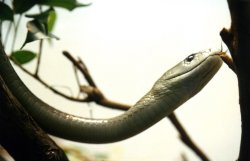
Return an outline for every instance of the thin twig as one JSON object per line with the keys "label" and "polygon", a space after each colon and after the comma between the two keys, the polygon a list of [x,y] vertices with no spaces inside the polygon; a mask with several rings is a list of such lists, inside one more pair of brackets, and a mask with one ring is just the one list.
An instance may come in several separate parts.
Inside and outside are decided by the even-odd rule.
{"label": "thin twig", "polygon": [[7,31],[5,35],[4,42],[4,47],[8,46],[7,45],[8,40],[11,29],[12,25],[12,23],[10,20]]}
{"label": "thin twig", "polygon": [[4,21],[0,20],[0,40],[2,43],[2,27],[3,23],[2,22]]}
{"label": "thin twig", "polygon": [[77,96],[77,98],[79,98],[81,93],[80,88],[80,81],[78,76],[77,69],[74,65],[73,67],[74,73],[77,85],[78,85],[79,89]]}
{"label": "thin twig", "polygon": [[209,161],[208,157],[204,154],[204,153],[194,142],[188,134],[174,113],[173,113],[169,115],[168,116],[168,117],[179,133],[180,134],[180,138],[182,141],[184,143],[198,155],[196,156],[199,156],[202,160],[203,161]]}
{"label": "thin twig", "polygon": [[80,89],[80,80],[78,76],[76,67],[74,65],[73,67],[74,73],[76,81],[77,84]]}
{"label": "thin twig", "polygon": [[32,77],[43,85],[47,88],[49,89],[56,94],[57,94],[69,100],[77,102],[89,102],[88,98],[84,98],[80,99],[81,98],[75,98],[67,95],[57,90],[51,86],[39,77],[36,76],[32,73],[26,69],[18,63],[12,59],[11,59],[14,64],[18,66],[21,70],[27,74]]}
{"label": "thin twig", "polygon": [[18,31],[19,26],[21,21],[22,15],[21,13],[18,18],[16,25],[14,21],[13,20],[14,24],[13,22],[14,26],[14,34],[12,43],[11,52],[15,51],[14,50],[15,45]]}
{"label": "thin twig", "polygon": [[235,68],[235,66],[233,60],[230,56],[225,53],[221,54],[220,55],[221,59],[223,60],[225,64],[227,64],[228,67],[235,73],[236,73]]}
{"label": "thin twig", "polygon": [[188,159],[185,153],[182,153],[181,155],[182,161],[188,161]]}
{"label": "thin twig", "polygon": [[[43,41],[42,38],[39,42],[39,46],[38,55],[36,67],[35,74],[36,77],[40,77],[38,75],[40,67],[42,52],[43,45]],[[38,6],[39,8],[40,13],[42,13],[42,6],[40,5]]]}
{"label": "thin twig", "polygon": [[55,88],[53,89],[59,88],[63,88],[67,90],[68,90],[71,95],[71,97],[74,97],[74,92],[73,94],[72,88],[71,90],[69,86],[59,85],[52,85],[49,87]]}
{"label": "thin twig", "polygon": [[94,81],[90,75],[84,63],[78,63],[78,61],[76,61],[70,53],[66,51],[63,51],[63,55],[69,59],[73,64],[75,66],[82,72],[80,73],[85,73],[84,76],[86,80],[89,84],[89,85],[93,87],[97,87]]}
{"label": "thin twig", "polygon": [[39,45],[39,50],[38,55],[36,68],[35,72],[35,76],[38,77],[40,77],[38,75],[40,67],[42,53],[43,41],[44,40],[40,40]]}

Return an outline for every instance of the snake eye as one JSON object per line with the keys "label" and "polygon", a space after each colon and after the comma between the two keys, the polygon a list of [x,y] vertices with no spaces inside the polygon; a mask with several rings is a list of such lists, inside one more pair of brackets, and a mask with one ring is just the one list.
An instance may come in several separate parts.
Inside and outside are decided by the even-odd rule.
{"label": "snake eye", "polygon": [[185,60],[186,62],[190,62],[195,58],[195,54],[192,54],[188,56]]}

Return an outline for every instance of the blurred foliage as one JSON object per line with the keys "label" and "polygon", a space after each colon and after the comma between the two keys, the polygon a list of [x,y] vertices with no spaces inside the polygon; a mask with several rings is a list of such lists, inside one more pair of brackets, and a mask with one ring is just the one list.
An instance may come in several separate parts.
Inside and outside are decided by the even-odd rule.
{"label": "blurred foliage", "polygon": [[20,14],[21,14],[28,11],[30,9],[36,5],[45,5],[53,7],[59,7],[70,10],[70,11],[76,8],[81,7],[85,7],[91,5],[89,4],[84,4],[80,3],[75,0],[13,0],[13,6],[15,13]]}
{"label": "blurred foliage", "polygon": [[[28,63],[37,56],[31,56],[31,53],[37,53],[35,52],[26,50],[20,54],[20,51],[14,52],[15,41],[20,22],[20,20],[23,15],[30,20],[26,22],[27,32],[26,37],[23,44],[20,48],[22,49],[25,45],[34,41],[46,39],[51,43],[51,38],[58,40],[59,38],[52,33],[54,27],[57,19],[57,15],[56,8],[62,8],[71,11],[77,8],[82,7],[86,7],[92,4],[91,3],[87,4],[80,3],[76,0],[13,0],[11,4],[8,4],[4,1],[0,2],[0,28],[2,31],[2,21],[9,21],[15,29],[14,34],[11,51],[12,55],[11,56],[20,64]],[[39,12],[34,14],[29,14],[29,11],[34,8]],[[10,37],[10,32],[5,33],[5,37]],[[39,50],[36,55],[40,55],[42,50]],[[1,40],[3,40],[2,35],[3,35],[1,30]],[[14,18],[19,16],[18,21]],[[38,49],[42,49],[42,42],[41,45]],[[7,40],[4,45],[6,47]],[[42,11],[44,7],[46,10]],[[22,55],[24,58],[21,59]]]}
{"label": "blurred foliage", "polygon": [[[44,25],[45,29],[45,31],[50,32],[53,27],[54,22],[55,24],[55,19],[56,21],[54,14],[55,16],[55,11],[53,7],[50,7],[50,8],[46,10],[43,12],[36,14],[26,14],[25,16],[29,18],[32,18],[37,21]],[[48,28],[49,24],[51,29],[49,30]]]}
{"label": "blurred foliage", "polygon": [[1,10],[0,15],[0,20],[6,20],[13,21],[14,18],[13,17],[14,13],[13,15],[13,11],[9,6],[2,2],[0,2],[0,12]]}
{"label": "blurred foliage", "polygon": [[59,38],[51,33],[48,32],[48,21],[44,22],[43,22],[38,19],[34,19],[34,20],[27,22],[27,28],[28,30],[25,41],[21,48],[22,48],[28,43],[38,40],[40,40],[48,38],[52,38],[59,39]]}

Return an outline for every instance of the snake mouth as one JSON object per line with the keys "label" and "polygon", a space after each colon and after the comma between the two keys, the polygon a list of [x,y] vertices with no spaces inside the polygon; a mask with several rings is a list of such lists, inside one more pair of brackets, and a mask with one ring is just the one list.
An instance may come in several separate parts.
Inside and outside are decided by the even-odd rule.
{"label": "snake mouth", "polygon": [[[207,62],[211,59],[214,59],[210,61],[217,62],[215,63],[208,63],[208,65],[215,66],[219,66],[223,63],[220,62],[222,62],[221,55],[223,55],[226,53],[224,52],[215,52],[210,54],[206,57],[206,58],[201,61],[198,64],[188,71],[186,73],[196,69],[198,67],[202,65],[206,62]],[[213,69],[212,67],[211,69]]]}
{"label": "snake mouth", "polygon": [[208,68],[199,74],[201,74],[201,79],[199,84],[195,90],[194,89],[194,94],[198,93],[200,90],[201,89],[207,84],[220,68],[222,64],[222,61],[219,57],[219,59],[214,57],[210,57],[213,56],[218,56],[221,54],[214,54],[210,56],[204,60],[207,60],[209,58],[215,59],[207,65],[209,65],[209,68]]}

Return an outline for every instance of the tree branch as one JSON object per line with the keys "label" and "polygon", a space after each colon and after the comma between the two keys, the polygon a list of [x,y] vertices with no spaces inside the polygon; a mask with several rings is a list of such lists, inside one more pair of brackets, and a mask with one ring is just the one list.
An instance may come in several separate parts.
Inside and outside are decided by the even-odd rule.
{"label": "tree branch", "polygon": [[11,93],[0,76],[0,105],[1,103],[0,112],[0,143],[9,153],[16,161],[26,161],[30,160],[41,161],[68,161],[68,160],[63,150],[58,147],[52,139],[48,137],[48,136],[35,122],[28,114],[17,100]]}
{"label": "tree branch", "polygon": [[77,67],[78,70],[82,73],[83,73],[83,75],[88,83],[89,83],[89,85],[93,87],[97,87],[94,81],[90,75],[88,70],[86,66],[83,62],[84,61],[78,61],[74,59],[72,55],[68,52],[67,51],[63,51],[63,55],[70,60],[73,65]]}
{"label": "tree branch", "polygon": [[221,59],[223,60],[225,64],[227,64],[228,67],[235,73],[236,73],[235,68],[235,66],[233,60],[230,56],[225,53],[227,52],[220,54]]}
{"label": "tree branch", "polygon": [[250,0],[228,0],[228,3],[231,16],[231,25],[230,29],[223,29],[221,32],[221,37],[228,47],[232,56],[238,80],[239,94],[239,99],[241,114],[242,128],[241,143],[240,148],[239,161],[246,161],[250,160],[250,101],[249,97],[250,91],[250,36]]}

